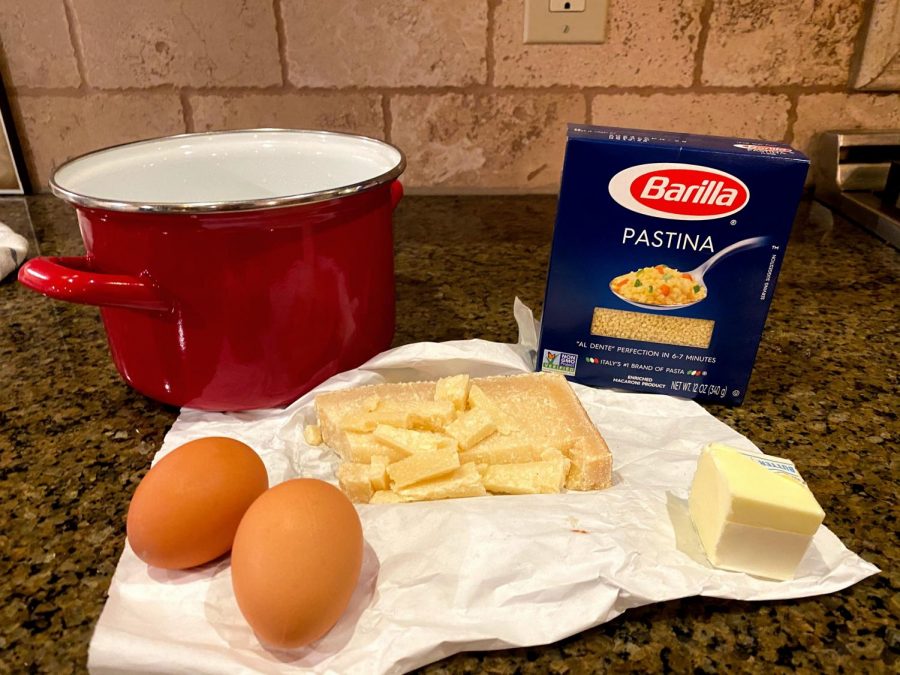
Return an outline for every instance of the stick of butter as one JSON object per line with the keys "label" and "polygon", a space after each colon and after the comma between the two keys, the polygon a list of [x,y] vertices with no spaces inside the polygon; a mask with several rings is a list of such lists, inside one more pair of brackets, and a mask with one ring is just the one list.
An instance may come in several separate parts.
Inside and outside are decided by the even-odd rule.
{"label": "stick of butter", "polygon": [[741,451],[719,443],[711,443],[702,450],[689,497],[689,508],[691,517],[709,561],[716,567],[781,580],[792,578],[825,514],[791,462],[785,459]]}

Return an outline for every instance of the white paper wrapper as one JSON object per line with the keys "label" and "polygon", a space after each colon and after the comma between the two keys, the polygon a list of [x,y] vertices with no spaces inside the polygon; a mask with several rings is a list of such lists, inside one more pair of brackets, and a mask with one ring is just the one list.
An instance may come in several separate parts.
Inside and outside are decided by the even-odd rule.
{"label": "white paper wrapper", "polygon": [[[185,573],[148,568],[126,545],[90,646],[88,666],[92,672],[223,673],[247,672],[282,673],[302,669],[333,673],[401,673],[460,651],[494,649],[550,643],[610,620],[632,607],[694,595],[750,600],[798,598],[837,591],[879,571],[850,551],[824,526],[819,529],[794,581],[777,582],[711,568],[700,550],[687,513],[686,500],[701,446],[714,440],[754,451],[754,445],[692,401],[657,395],[598,390],[573,385],[581,402],[610,445],[614,458],[614,486],[601,492],[478,498],[412,504],[359,506],[366,542],[362,576],[347,612],[327,636],[306,649],[279,653],[262,648],[241,616],[232,595],[228,559]],[[334,482],[335,459],[327,448],[306,446],[302,438],[302,425],[314,421],[313,400],[317,393],[375,382],[432,379],[461,372],[482,376],[529,371],[537,336],[530,310],[516,302],[521,337],[518,346],[478,341],[410,344],[381,354],[359,369],[335,376],[285,409],[223,414],[183,410],[154,461],[190,439],[213,435],[232,436],[260,451],[273,485],[295,476],[315,477]]]}

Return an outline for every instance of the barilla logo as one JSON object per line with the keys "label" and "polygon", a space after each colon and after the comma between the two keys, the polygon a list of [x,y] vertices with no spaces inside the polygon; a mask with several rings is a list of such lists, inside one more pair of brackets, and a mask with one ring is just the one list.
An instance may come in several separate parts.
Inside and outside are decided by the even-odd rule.
{"label": "barilla logo", "polygon": [[609,193],[616,202],[629,210],[653,217],[680,220],[703,220],[726,217],[743,209],[749,201],[749,190],[743,182],[731,174],[715,169],[696,165],[676,163],[655,163],[635,166],[619,172],[609,182]]}

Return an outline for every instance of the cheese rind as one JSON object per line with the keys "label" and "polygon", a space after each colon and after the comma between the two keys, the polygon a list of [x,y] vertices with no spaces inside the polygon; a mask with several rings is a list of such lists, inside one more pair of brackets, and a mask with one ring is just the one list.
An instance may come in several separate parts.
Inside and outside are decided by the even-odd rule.
{"label": "cheese rind", "polygon": [[566,488],[574,490],[593,490],[600,486],[607,487],[611,484],[612,466],[612,456],[608,453],[599,452],[589,444],[579,441],[564,451],[571,462],[566,482]]}
{"label": "cheese rind", "polygon": [[[761,455],[753,456],[722,444],[710,444],[701,451],[689,498],[689,510],[702,545],[711,563],[718,567],[776,579],[791,579],[825,514],[807,486],[788,460]],[[793,468],[794,478],[778,470],[779,466]]]}

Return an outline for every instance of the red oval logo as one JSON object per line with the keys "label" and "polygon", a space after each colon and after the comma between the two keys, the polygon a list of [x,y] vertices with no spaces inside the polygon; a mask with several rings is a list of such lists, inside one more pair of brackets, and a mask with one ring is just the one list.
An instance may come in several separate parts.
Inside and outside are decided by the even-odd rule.
{"label": "red oval logo", "polygon": [[648,209],[664,213],[689,217],[710,218],[732,214],[744,207],[749,198],[749,191],[742,182],[723,172],[714,172],[691,168],[662,168],[638,175],[630,184],[629,191],[631,198]]}

